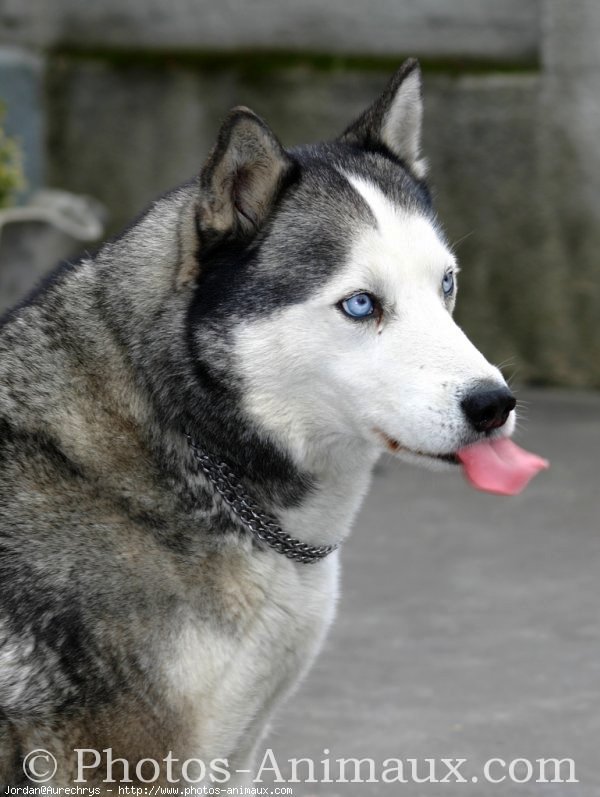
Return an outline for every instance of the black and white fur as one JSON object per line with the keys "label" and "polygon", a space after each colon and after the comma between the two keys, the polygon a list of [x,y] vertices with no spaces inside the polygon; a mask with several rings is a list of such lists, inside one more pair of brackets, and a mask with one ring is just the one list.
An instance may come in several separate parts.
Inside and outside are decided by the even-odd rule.
{"label": "black and white fur", "polygon": [[[97,256],[59,270],[37,293],[3,320],[0,338],[0,786],[22,783],[22,759],[33,747],[51,750],[60,762],[54,785],[72,784],[73,747],[109,748],[132,764],[146,757],[227,758],[232,770],[248,767],[271,714],[313,662],[333,617],[338,591],[338,553],[307,567],[259,545],[240,526],[195,466],[186,433],[232,467],[246,490],[293,536],[314,544],[341,543],[348,534],[379,454],[386,448],[412,461],[437,464],[479,437],[460,406],[465,396],[479,385],[504,386],[500,373],[476,350],[452,320],[454,296],[444,297],[440,283],[457,266],[433,213],[420,153],[421,81],[417,62],[407,61],[381,96],[338,140],[285,151],[264,122],[246,108],[234,109],[225,120],[214,148],[198,178],[157,200],[123,236],[104,245]],[[344,315],[339,302],[360,290],[377,296],[379,312],[360,323]],[[101,784],[105,773],[101,766],[87,782]],[[500,433],[511,434],[515,412]]]}

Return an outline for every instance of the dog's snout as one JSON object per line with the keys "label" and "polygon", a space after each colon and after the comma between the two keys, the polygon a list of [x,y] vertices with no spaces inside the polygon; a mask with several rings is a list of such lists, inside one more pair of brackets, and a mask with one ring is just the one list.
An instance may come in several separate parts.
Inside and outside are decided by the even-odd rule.
{"label": "dog's snout", "polygon": [[462,408],[468,420],[477,432],[486,432],[501,427],[506,423],[510,413],[516,406],[516,399],[507,387],[488,389],[479,389],[472,392],[463,399],[461,403]]}

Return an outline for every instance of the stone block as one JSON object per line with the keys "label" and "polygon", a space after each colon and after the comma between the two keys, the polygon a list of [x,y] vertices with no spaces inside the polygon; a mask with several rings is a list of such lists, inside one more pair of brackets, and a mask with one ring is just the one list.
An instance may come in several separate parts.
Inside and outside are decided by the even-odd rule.
{"label": "stone block", "polygon": [[395,0],[373,0],[368,5],[362,0],[305,0],[298,2],[291,0],[221,0],[217,3],[207,0],[107,0],[86,3],[79,0],[30,0],[0,0],[0,39],[41,47],[107,48],[210,51],[269,50],[376,55],[413,54],[437,59],[451,57],[505,61],[530,61],[537,57],[539,41],[539,0],[503,0],[498,4],[486,0],[420,0],[416,2],[399,2]]}

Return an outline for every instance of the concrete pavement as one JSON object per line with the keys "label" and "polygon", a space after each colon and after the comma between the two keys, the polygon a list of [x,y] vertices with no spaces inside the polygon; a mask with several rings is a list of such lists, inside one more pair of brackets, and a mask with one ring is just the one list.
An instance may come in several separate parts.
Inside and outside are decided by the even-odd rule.
{"label": "concrete pavement", "polygon": [[[342,597],[338,617],[322,655],[297,694],[286,704],[261,750],[271,746],[285,775],[290,771],[285,762],[292,757],[330,758],[335,779],[337,757],[373,758],[379,768],[385,758],[420,759],[418,774],[423,778],[430,772],[424,759],[466,758],[460,770],[469,782],[436,784],[321,783],[294,786],[294,797],[358,797],[382,795],[465,797],[495,795],[550,795],[554,797],[600,797],[600,394],[528,391],[525,417],[516,438],[526,447],[551,459],[551,470],[538,476],[524,494],[515,498],[494,497],[471,490],[459,475],[422,472],[389,459],[382,462],[354,531],[343,551]],[[485,783],[482,767],[491,758],[531,760],[537,778],[536,758],[573,758],[577,783]],[[498,763],[489,770],[495,779],[508,773]],[[518,780],[528,776],[523,762],[514,769]],[[449,774],[444,764],[437,762],[439,779]]]}

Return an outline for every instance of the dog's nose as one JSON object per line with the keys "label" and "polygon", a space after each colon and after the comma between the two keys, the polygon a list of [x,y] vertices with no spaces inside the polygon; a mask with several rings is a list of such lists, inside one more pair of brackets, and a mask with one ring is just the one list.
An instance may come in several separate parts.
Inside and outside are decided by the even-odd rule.
{"label": "dog's nose", "polygon": [[466,396],[461,403],[462,408],[467,418],[475,430],[479,432],[486,432],[503,426],[506,422],[510,413],[516,406],[516,399],[507,387],[490,389],[479,389]]}

